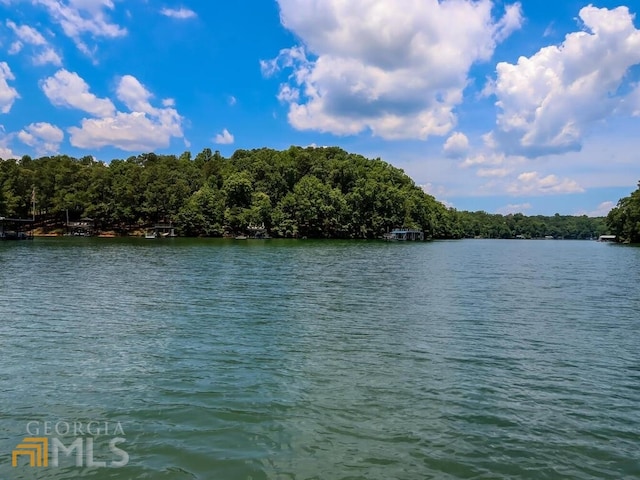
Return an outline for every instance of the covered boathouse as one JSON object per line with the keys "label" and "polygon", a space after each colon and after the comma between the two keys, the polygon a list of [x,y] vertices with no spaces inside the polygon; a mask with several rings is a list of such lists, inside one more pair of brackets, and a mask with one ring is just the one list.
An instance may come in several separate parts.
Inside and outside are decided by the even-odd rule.
{"label": "covered boathouse", "polygon": [[420,230],[402,228],[400,229],[395,229],[388,233],[384,235],[384,239],[388,241],[424,241],[424,233]]}
{"label": "covered boathouse", "polygon": [[33,226],[33,219],[24,219],[1,217],[0,215],[0,240],[29,240],[33,239],[33,234],[32,230]]}

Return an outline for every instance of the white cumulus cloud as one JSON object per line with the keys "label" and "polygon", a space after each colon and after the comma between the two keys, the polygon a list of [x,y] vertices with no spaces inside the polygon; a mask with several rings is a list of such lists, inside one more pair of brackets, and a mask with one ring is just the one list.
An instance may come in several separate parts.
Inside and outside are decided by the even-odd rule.
{"label": "white cumulus cloud", "polygon": [[497,129],[493,133],[493,141],[508,153],[518,153],[531,157],[579,150],[586,131],[597,123],[625,110],[640,111],[640,102],[630,97],[624,83],[630,68],[640,63],[640,31],[633,26],[634,17],[625,6],[611,9],[588,6],[580,10],[579,15],[584,30],[568,34],[562,44],[544,47],[530,57],[520,57],[516,64],[502,62],[497,65],[497,77],[490,87],[497,98],[496,104],[500,110],[497,120]]}
{"label": "white cumulus cloud", "polygon": [[99,148],[107,146],[112,146],[127,151],[146,151],[168,146],[170,138],[163,125],[146,116],[143,112],[133,112],[129,113],[117,112],[114,116],[95,119],[83,119],[80,127],[72,127],[68,129],[71,136],[70,142],[74,146],[80,148]]}
{"label": "white cumulus cloud", "polygon": [[234,140],[234,136],[225,128],[223,131],[215,136],[214,141],[217,144],[233,144]]}
{"label": "white cumulus cloud", "polygon": [[46,122],[38,122],[29,125],[19,132],[17,136],[20,141],[29,146],[34,147],[39,155],[44,155],[58,152],[60,144],[64,138],[64,134],[62,130],[56,126]]}
{"label": "white cumulus cloud", "polygon": [[462,102],[470,68],[475,63],[489,60],[497,44],[522,24],[521,4],[506,5],[502,18],[492,16],[492,0],[427,0],[404,2],[389,0],[329,0],[310,2],[306,0],[279,0],[282,24],[299,37],[304,45],[281,51],[276,59],[260,62],[264,76],[273,75],[284,68],[292,70],[289,80],[281,86],[279,98],[289,105],[289,121],[296,129],[321,131],[345,135],[369,130],[375,135],[388,139],[414,138],[423,139],[433,135],[447,135],[457,123],[453,109]]}
{"label": "white cumulus cloud", "polygon": [[0,124],[0,160],[4,160],[14,158],[18,157],[7,144],[13,139],[14,134],[5,134],[4,127]]}
{"label": "white cumulus cloud", "polygon": [[15,153],[8,147],[4,143],[3,139],[0,139],[0,159],[4,159],[4,160],[8,159],[15,158],[17,157]]}
{"label": "white cumulus cloud", "polygon": [[8,84],[8,81],[13,81],[15,78],[9,66],[6,62],[0,62],[0,113],[8,113],[11,109],[16,98],[20,98],[17,90]]}
{"label": "white cumulus cloud", "polygon": [[499,166],[504,165],[507,161],[507,157],[503,153],[493,152],[480,152],[466,158],[460,165],[461,167],[465,168],[472,167],[476,167]]}
{"label": "white cumulus cloud", "polygon": [[448,137],[444,145],[443,149],[447,157],[452,158],[462,158],[468,153],[469,149],[469,142],[467,136],[460,132],[455,132],[450,136]]}
{"label": "white cumulus cloud", "polygon": [[139,111],[147,113],[152,113],[155,109],[151,105],[149,101],[153,95],[133,76],[129,75],[125,75],[121,77],[117,90],[117,98],[121,101],[132,111]]}
{"label": "white cumulus cloud", "polygon": [[560,178],[552,174],[544,176],[535,171],[521,173],[516,180],[507,187],[508,192],[514,195],[521,195],[532,194],[536,195],[545,194],[563,194],[584,192],[584,190],[576,181],[566,178]]}
{"label": "white cumulus cloud", "polygon": [[512,174],[518,165],[526,162],[526,158],[521,156],[507,155],[488,147],[466,157],[458,166],[464,169],[475,169],[476,176],[482,178],[503,178]]}
{"label": "white cumulus cloud", "polygon": [[53,105],[81,110],[94,118],[83,118],[80,125],[68,129],[71,145],[80,148],[97,148],[111,146],[127,151],[152,150],[169,146],[172,137],[183,138],[182,125],[183,119],[174,107],[176,102],[172,99],[161,100],[162,107],[154,107],[151,102],[153,94],[133,76],[125,75],[119,78],[116,90],[116,98],[130,111],[126,112],[118,111],[111,99],[98,97],[90,91],[89,85],[76,73],[61,69],[54,75],[44,80],[40,86]]}
{"label": "white cumulus cloud", "polygon": [[128,108],[129,112],[115,111],[115,108],[105,108],[103,113],[96,118],[84,118],[79,127],[72,127],[68,129],[71,145],[80,148],[99,148],[107,146],[112,146],[127,151],[146,151],[169,147],[172,137],[183,138],[182,124],[183,120],[176,109],[163,103],[163,107],[154,107],[151,103],[152,93],[134,77],[130,75],[126,75],[120,78],[116,91],[116,97]]}
{"label": "white cumulus cloud", "polygon": [[89,87],[85,81],[76,73],[61,69],[52,76],[45,79],[41,85],[42,90],[49,99],[53,105],[75,108],[96,116],[106,116],[113,115],[115,111],[115,107],[111,101],[112,100],[99,98],[89,91]]}

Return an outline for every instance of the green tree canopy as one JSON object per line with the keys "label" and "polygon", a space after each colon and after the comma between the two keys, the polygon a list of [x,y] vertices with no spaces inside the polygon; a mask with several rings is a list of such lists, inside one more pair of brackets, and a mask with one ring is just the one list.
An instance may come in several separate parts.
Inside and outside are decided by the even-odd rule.
{"label": "green tree canopy", "polygon": [[640,180],[638,183],[638,189],[633,192],[630,196],[620,199],[616,207],[611,210],[607,217],[607,224],[611,232],[617,236],[620,241],[624,241],[632,243],[640,243]]}
{"label": "green tree canopy", "polygon": [[[421,189],[401,170],[380,159],[368,159],[337,147],[319,148],[293,146],[281,151],[265,148],[237,151],[228,159],[206,147],[194,157],[189,150],[178,156],[148,153],[103,163],[88,155],[78,159],[64,155],[0,160],[0,216],[30,217],[32,192],[36,191],[36,213],[47,220],[47,225],[63,224],[68,213],[71,220],[86,216],[94,218],[99,228],[126,232],[163,221],[171,221],[183,234],[209,236],[241,232],[251,226],[265,226],[273,235],[330,238],[376,238],[393,229],[404,226],[423,230],[427,238],[483,237],[488,238],[538,237],[550,235],[563,238],[589,238],[601,234],[606,227],[603,220],[558,215],[553,217],[489,214],[485,212],[460,212],[446,207]],[[638,192],[621,202],[611,215],[612,226],[625,238],[637,239]]]}

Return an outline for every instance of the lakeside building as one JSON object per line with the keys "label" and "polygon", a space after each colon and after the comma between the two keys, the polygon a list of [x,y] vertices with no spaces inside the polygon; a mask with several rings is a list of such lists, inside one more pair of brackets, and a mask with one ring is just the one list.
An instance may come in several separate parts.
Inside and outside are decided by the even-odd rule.
{"label": "lakeside building", "polygon": [[33,234],[32,230],[33,226],[33,219],[24,219],[0,217],[0,240],[29,240],[33,239]]}
{"label": "lakeside building", "polygon": [[72,222],[67,222],[67,234],[71,236],[93,236],[95,233],[95,223],[93,219],[89,218],[81,218],[80,220]]}
{"label": "lakeside building", "polygon": [[600,235],[598,239],[598,241],[603,242],[616,242],[617,240],[617,236],[615,235]]}
{"label": "lakeside building", "polygon": [[157,224],[147,230],[145,234],[145,238],[149,239],[162,238],[173,238],[178,236],[175,232],[175,227],[171,224]]}
{"label": "lakeside building", "polygon": [[417,230],[401,228],[402,229],[395,229],[388,233],[383,236],[384,240],[389,241],[424,241],[424,234],[421,230]]}
{"label": "lakeside building", "polygon": [[264,223],[258,226],[250,224],[247,228],[247,230],[249,233],[249,238],[256,239],[267,239],[271,238],[268,233],[267,229],[265,228]]}

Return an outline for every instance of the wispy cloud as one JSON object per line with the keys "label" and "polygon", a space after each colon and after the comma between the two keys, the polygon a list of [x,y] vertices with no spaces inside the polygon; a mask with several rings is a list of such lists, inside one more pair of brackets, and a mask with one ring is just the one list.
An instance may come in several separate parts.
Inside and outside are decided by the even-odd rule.
{"label": "wispy cloud", "polygon": [[62,65],[62,60],[60,56],[52,48],[48,47],[33,57],[33,61],[35,65],[43,65],[50,64],[58,67]]}
{"label": "wispy cloud", "polygon": [[563,194],[584,192],[584,189],[574,180],[567,178],[560,178],[552,174],[543,177],[537,171],[532,171],[519,174],[515,182],[508,186],[507,191],[512,194],[516,195],[535,194]]}
{"label": "wispy cloud", "polygon": [[161,9],[160,12],[163,15],[171,18],[184,20],[185,19],[189,19],[196,18],[197,14],[194,11],[187,8],[182,7],[178,9],[166,8]]}
{"label": "wispy cloud", "polygon": [[35,29],[29,26],[25,25],[18,26],[16,23],[10,20],[6,20],[6,24],[16,35],[19,39],[25,43],[33,45],[46,45],[47,43],[46,39]]}
{"label": "wispy cloud", "polygon": [[481,168],[476,171],[476,175],[481,178],[494,177],[505,177],[511,173],[511,169],[507,168]]}
{"label": "wispy cloud", "polygon": [[545,29],[543,33],[543,37],[546,37],[544,38],[551,36],[555,34],[555,29],[554,22],[551,22]]}
{"label": "wispy cloud", "polygon": [[65,35],[72,39],[80,51],[93,59],[96,47],[89,47],[84,38],[87,34],[94,40],[101,38],[115,38],[124,36],[128,33],[126,29],[110,21],[108,11],[115,9],[113,0],[99,0],[83,1],[75,0],[68,3],[57,0],[33,0],[33,3],[44,6],[55,23],[60,25]]}
{"label": "wispy cloud", "polygon": [[616,203],[612,201],[604,201],[597,206],[594,210],[588,211],[579,211],[574,214],[577,215],[586,215],[589,217],[602,217],[607,216],[610,211],[616,206]]}
{"label": "wispy cloud", "polygon": [[495,212],[500,214],[505,215],[517,213],[523,213],[528,210],[530,210],[533,206],[529,203],[523,203],[521,204],[509,204],[503,207],[498,208]]}
{"label": "wispy cloud", "polygon": [[33,63],[36,65],[52,64],[58,66],[62,66],[62,60],[60,56],[49,44],[49,43],[41,33],[33,27],[26,25],[18,25],[11,20],[7,20],[6,24],[14,33],[18,39],[10,44],[8,51],[9,54],[14,55],[21,52],[25,45],[31,45],[36,53],[32,57]]}

